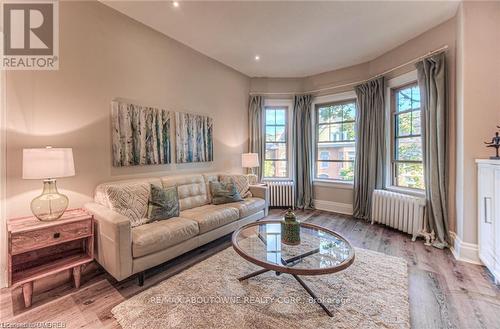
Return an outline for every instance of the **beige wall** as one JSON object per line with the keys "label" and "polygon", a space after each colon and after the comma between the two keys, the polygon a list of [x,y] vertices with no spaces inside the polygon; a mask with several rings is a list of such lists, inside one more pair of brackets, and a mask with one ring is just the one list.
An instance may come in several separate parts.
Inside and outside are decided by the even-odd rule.
{"label": "beige wall", "polygon": [[[446,45],[449,47],[446,53],[449,78],[449,104],[451,119],[450,140],[449,145],[451,150],[450,155],[450,177],[455,178],[455,64],[456,18],[452,18],[381,56],[369,62],[300,79],[287,79],[255,78],[251,79],[251,92],[285,93],[289,91],[295,91],[302,86],[298,91],[309,91],[361,81],[400,65],[422,55]],[[348,189],[345,185],[330,187],[323,184],[314,187],[315,199],[333,202],[352,204],[353,199],[352,187]],[[455,186],[454,179],[450,179],[450,220],[453,229],[455,221],[454,204],[455,200],[454,193]],[[413,63],[386,75],[390,78],[414,70]],[[352,86],[316,93],[317,96],[354,90]]]}
{"label": "beige wall", "polygon": [[457,195],[457,236],[465,243],[477,244],[477,179],[475,158],[486,158],[493,155],[493,150],[484,146],[483,141],[491,140],[494,132],[498,130],[495,126],[500,124],[500,2],[464,2],[459,10],[457,27],[459,44],[457,69],[459,83],[457,97],[458,122],[457,127],[458,137],[457,185],[461,191]]}
{"label": "beige wall", "polygon": [[[60,2],[60,69],[56,71],[9,71],[7,77],[7,217],[30,214],[29,201],[41,191],[42,181],[22,180],[22,148],[42,146],[73,147],[77,176],[59,180],[58,185],[70,198],[70,207],[77,207],[90,200],[94,187],[100,182],[144,175],[176,174],[180,172],[221,170],[241,171],[240,156],[247,148],[247,105],[249,85],[249,78],[97,2]],[[110,101],[116,97],[126,98],[148,105],[157,105],[176,111],[207,113],[214,117],[214,163],[113,168],[111,160]]]}

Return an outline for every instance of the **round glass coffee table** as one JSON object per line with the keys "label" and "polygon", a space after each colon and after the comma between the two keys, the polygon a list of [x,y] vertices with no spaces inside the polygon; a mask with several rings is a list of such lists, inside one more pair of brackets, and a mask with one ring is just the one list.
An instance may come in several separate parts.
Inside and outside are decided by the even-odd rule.
{"label": "round glass coffee table", "polygon": [[234,232],[232,238],[232,244],[235,251],[243,258],[263,268],[238,279],[242,281],[269,271],[274,271],[278,275],[285,273],[291,274],[309,294],[325,311],[330,316],[334,316],[331,312],[317,297],[298,275],[318,275],[334,273],[349,267],[354,261],[355,255],[354,250],[348,241],[337,233],[317,225],[306,223],[300,223],[300,245],[289,245],[281,242],[281,221],[259,221],[244,226]]}

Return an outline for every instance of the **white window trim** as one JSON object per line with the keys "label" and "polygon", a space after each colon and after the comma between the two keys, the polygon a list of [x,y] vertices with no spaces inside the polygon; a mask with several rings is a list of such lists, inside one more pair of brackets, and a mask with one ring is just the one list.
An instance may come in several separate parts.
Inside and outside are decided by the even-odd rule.
{"label": "white window trim", "polygon": [[[344,101],[357,98],[356,94],[353,89],[353,91],[344,92],[335,94],[315,97],[312,102],[312,115],[313,137],[314,144],[316,144],[317,137],[316,134],[316,105],[321,104]],[[313,150],[314,167],[313,168],[313,185],[328,187],[332,187],[344,189],[353,189],[353,182],[338,180],[327,180],[316,178],[316,160],[317,156],[316,151],[316,145],[314,145]]]}
{"label": "white window trim", "polygon": [[[293,99],[264,99],[264,107],[287,107],[287,145],[288,177],[278,177],[274,178],[270,177],[263,177],[261,181],[288,181],[293,180],[294,175],[293,158],[292,138],[293,106]],[[265,145],[265,115],[263,115],[263,137],[264,147]],[[264,157],[263,161],[264,163],[265,158],[265,152],[262,156]],[[265,146],[264,148],[264,153],[265,151]],[[264,170],[264,168],[261,169]]]}
{"label": "white window trim", "polygon": [[417,74],[417,69],[389,80],[386,87],[385,103],[386,135],[386,164],[385,168],[386,178],[386,189],[390,191],[417,196],[425,196],[425,190],[401,187],[392,185],[392,165],[391,167],[392,159],[391,149],[392,139],[391,132],[392,128],[391,115],[391,105],[392,101],[391,94],[392,89],[400,87],[416,81],[418,81]]}

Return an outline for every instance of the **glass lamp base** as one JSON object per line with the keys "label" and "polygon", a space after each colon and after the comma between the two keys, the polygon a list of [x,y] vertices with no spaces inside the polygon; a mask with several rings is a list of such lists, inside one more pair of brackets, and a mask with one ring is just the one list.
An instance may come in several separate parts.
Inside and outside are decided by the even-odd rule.
{"label": "glass lamp base", "polygon": [[43,193],[31,201],[31,210],[35,217],[42,221],[51,221],[59,219],[67,208],[69,201],[68,197],[58,192],[55,179],[48,179],[44,181]]}

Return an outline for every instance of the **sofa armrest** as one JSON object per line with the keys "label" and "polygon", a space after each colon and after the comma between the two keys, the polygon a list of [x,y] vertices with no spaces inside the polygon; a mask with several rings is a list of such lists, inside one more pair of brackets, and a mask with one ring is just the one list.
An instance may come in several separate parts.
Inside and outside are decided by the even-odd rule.
{"label": "sofa armrest", "polygon": [[260,198],[265,200],[265,216],[269,215],[268,214],[269,208],[269,189],[267,186],[263,185],[250,185],[249,189],[253,196],[259,198]]}
{"label": "sofa armrest", "polygon": [[120,281],[132,275],[132,245],[130,219],[108,208],[96,203],[87,203],[84,208],[93,215],[96,223],[96,260],[114,277]]}

